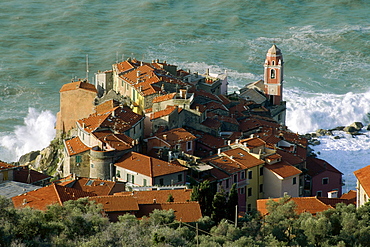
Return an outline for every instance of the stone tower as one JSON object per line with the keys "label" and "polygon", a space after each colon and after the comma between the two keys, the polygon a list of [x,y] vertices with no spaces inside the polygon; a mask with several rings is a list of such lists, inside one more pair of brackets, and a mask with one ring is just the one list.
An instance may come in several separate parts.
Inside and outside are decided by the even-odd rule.
{"label": "stone tower", "polygon": [[274,44],[267,52],[266,59],[264,65],[264,92],[268,98],[270,104],[274,105],[278,105],[282,102],[283,80],[283,57],[280,49]]}

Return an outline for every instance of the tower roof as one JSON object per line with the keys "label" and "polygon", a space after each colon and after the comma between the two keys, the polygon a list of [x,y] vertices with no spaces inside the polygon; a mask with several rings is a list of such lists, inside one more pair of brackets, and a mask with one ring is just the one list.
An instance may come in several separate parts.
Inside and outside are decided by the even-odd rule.
{"label": "tower roof", "polygon": [[267,55],[270,56],[278,56],[282,55],[281,52],[281,50],[274,44],[268,51]]}

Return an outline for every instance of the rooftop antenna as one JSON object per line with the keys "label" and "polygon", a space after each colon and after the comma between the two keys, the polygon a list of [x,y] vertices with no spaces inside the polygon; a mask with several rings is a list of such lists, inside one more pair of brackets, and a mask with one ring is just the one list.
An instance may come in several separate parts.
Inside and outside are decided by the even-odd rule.
{"label": "rooftop antenna", "polygon": [[86,80],[88,81],[89,74],[89,70],[88,57],[88,53],[86,56]]}

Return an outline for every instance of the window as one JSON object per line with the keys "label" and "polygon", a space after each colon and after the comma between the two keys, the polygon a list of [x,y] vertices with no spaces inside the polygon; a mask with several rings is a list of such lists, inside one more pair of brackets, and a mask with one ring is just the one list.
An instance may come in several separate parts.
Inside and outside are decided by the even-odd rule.
{"label": "window", "polygon": [[248,179],[252,179],[252,171],[248,171]]}
{"label": "window", "polygon": [[235,174],[234,177],[234,183],[238,182],[237,181],[237,174]]}
{"label": "window", "polygon": [[229,188],[229,180],[228,178],[225,182],[225,187],[228,188]]}
{"label": "window", "polygon": [[241,179],[245,179],[245,171],[242,171],[241,174]]}
{"label": "window", "polygon": [[248,204],[247,206],[247,210],[249,213],[252,209],[252,208],[251,204]]}
{"label": "window", "polygon": [[181,145],[180,144],[176,144],[175,147],[176,150],[180,150],[181,149]]}
{"label": "window", "polygon": [[127,174],[127,182],[130,182],[130,174]]}
{"label": "window", "polygon": [[182,174],[179,174],[178,177],[178,181],[181,182],[182,180]]}
{"label": "window", "polygon": [[244,194],[245,192],[245,188],[243,187],[241,188],[240,189],[240,194]]}
{"label": "window", "polygon": [[263,193],[263,184],[260,184],[259,187],[259,192],[262,193]]}
{"label": "window", "polygon": [[93,184],[94,180],[88,180],[88,183],[87,181],[86,186],[91,186]]}
{"label": "window", "polygon": [[134,183],[134,175],[131,175],[131,183]]}
{"label": "window", "polygon": [[164,185],[164,179],[162,177],[159,181],[160,186],[161,185]]}
{"label": "window", "polygon": [[271,77],[269,78],[274,79],[275,79],[275,70],[273,69],[271,69]]}
{"label": "window", "polygon": [[263,166],[259,168],[260,176],[264,175],[263,174]]}
{"label": "window", "polygon": [[192,143],[193,142],[189,141],[187,143],[187,151],[192,150]]}
{"label": "window", "polygon": [[248,197],[252,196],[252,188],[248,188]]}
{"label": "window", "polygon": [[272,65],[275,65],[275,61],[272,61]]}
{"label": "window", "polygon": [[120,178],[120,170],[117,170],[116,177]]}
{"label": "window", "polygon": [[328,184],[329,182],[329,178],[327,177],[322,179],[322,184]]}
{"label": "window", "polygon": [[293,185],[297,184],[296,183],[296,177],[293,177]]}
{"label": "window", "polygon": [[145,179],[143,179],[143,186],[147,186],[147,180]]}
{"label": "window", "polygon": [[82,161],[82,157],[80,156],[76,156],[75,159],[76,164],[77,163],[81,163]]}
{"label": "window", "polygon": [[316,194],[317,197],[321,197],[322,195],[322,191],[317,191]]}
{"label": "window", "polygon": [[91,168],[94,168],[94,164],[91,164]]}

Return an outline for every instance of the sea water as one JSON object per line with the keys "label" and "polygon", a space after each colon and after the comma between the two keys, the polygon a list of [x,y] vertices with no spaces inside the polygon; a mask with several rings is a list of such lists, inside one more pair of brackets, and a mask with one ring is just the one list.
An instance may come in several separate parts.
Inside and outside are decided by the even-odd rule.
{"label": "sea water", "polygon": [[[227,71],[229,78],[229,91],[234,92],[246,84],[262,79],[264,59],[267,51],[274,43],[282,50],[284,58],[284,100],[288,101],[287,126],[293,131],[303,134],[321,128],[333,128],[359,121],[369,124],[370,87],[368,81],[370,77],[370,25],[368,21],[369,1],[353,0],[328,0],[324,1],[276,0],[251,1],[245,0],[186,1],[164,0],[113,0],[109,1],[97,0],[36,1],[14,0],[1,3],[0,11],[0,160],[15,161],[24,153],[44,148],[54,137],[55,115],[59,108],[59,88],[73,78],[88,78],[91,82],[94,72],[111,68],[112,63],[131,57],[146,61],[154,59],[165,60],[182,68],[203,73],[208,69],[214,73]],[[353,171],[368,165],[370,154],[369,146],[370,138],[367,131],[363,131],[364,135],[355,137],[343,135],[338,141],[330,137],[319,138],[322,144],[313,148],[323,158],[343,172],[346,183],[345,190],[356,188]],[[89,58],[89,73],[86,73],[86,54]]]}

